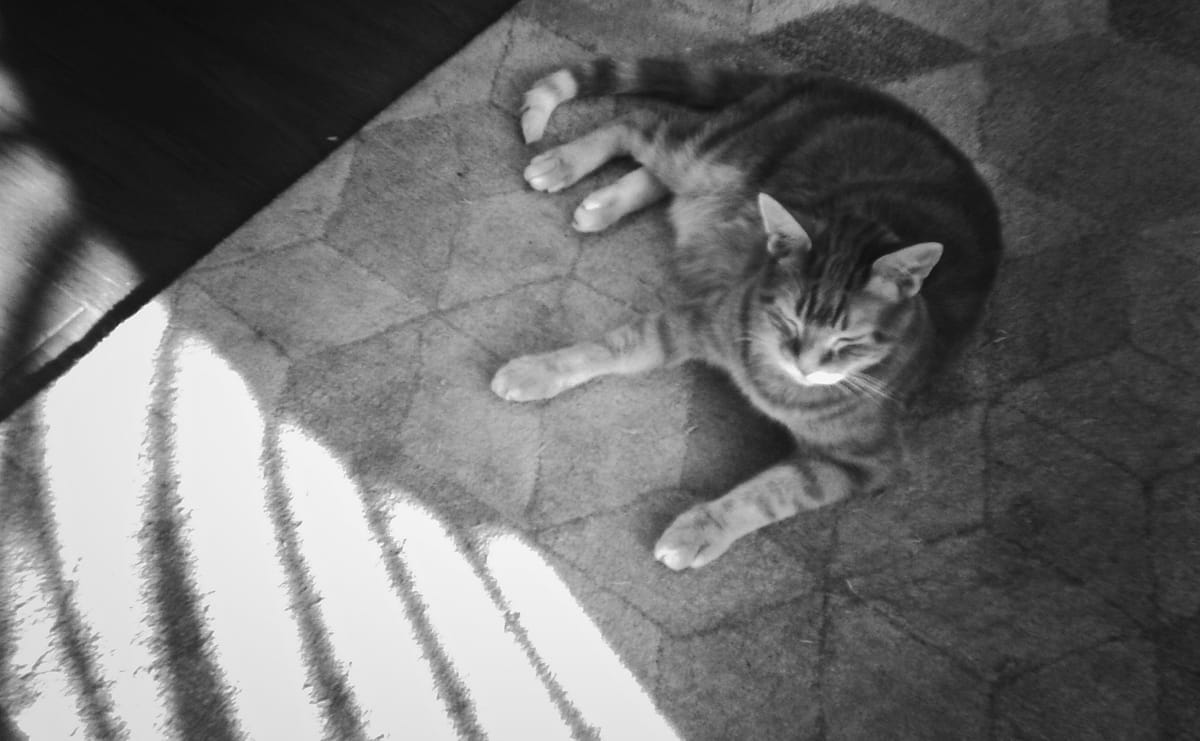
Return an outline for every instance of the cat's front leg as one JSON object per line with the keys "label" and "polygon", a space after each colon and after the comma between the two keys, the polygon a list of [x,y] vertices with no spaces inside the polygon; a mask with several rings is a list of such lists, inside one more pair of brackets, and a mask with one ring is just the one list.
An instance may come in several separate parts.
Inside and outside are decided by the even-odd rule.
{"label": "cat's front leg", "polygon": [[494,393],[506,400],[520,402],[547,399],[602,375],[639,373],[688,358],[688,349],[693,343],[688,335],[688,321],[681,312],[671,311],[647,315],[607,333],[601,340],[578,343],[552,352],[518,357],[501,367],[492,380],[491,387]]}
{"label": "cat's front leg", "polygon": [[582,384],[605,372],[604,368],[610,363],[610,354],[601,343],[585,342],[547,353],[521,356],[506,363],[493,377],[491,388],[496,395],[508,401],[523,402],[549,399],[564,391]]}
{"label": "cat's front leg", "polygon": [[817,509],[847,498],[853,488],[853,478],[845,467],[833,461],[807,458],[791,460],[776,465],[738,486],[719,499],[694,506],[676,518],[659,539],[654,550],[655,558],[673,570],[702,567],[719,557],[739,538],[771,524],[793,516],[802,511]]}

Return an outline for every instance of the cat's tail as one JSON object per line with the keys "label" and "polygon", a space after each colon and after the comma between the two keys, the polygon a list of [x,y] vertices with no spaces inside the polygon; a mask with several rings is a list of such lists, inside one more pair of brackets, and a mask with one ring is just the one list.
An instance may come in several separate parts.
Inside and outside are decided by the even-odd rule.
{"label": "cat's tail", "polygon": [[541,139],[551,114],[557,106],[573,98],[631,94],[652,96],[698,108],[720,107],[741,99],[768,80],[770,76],[765,74],[704,67],[677,60],[646,58],[630,61],[622,61],[605,57],[568,66],[542,78],[525,94],[521,120],[523,134],[527,144]]}

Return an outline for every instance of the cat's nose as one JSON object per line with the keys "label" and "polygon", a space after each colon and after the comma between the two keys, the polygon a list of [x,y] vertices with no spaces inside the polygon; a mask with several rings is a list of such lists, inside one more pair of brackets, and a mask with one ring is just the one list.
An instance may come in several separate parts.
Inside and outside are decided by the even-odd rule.
{"label": "cat's nose", "polygon": [[817,357],[810,353],[799,353],[796,358],[796,366],[803,376],[807,377],[819,371],[820,366],[819,361]]}

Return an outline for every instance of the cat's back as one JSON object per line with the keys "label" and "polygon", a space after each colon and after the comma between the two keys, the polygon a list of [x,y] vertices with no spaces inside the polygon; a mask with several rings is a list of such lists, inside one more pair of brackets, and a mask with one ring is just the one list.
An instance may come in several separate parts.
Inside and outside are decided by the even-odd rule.
{"label": "cat's back", "polygon": [[743,131],[723,148],[714,148],[715,157],[740,166],[751,188],[773,190],[812,210],[851,206],[851,195],[904,195],[959,200],[983,197],[990,203],[990,198],[969,159],[928,119],[897,98],[872,87],[833,77],[791,74],[768,83],[762,95],[751,97],[730,109],[729,117],[739,121]]}

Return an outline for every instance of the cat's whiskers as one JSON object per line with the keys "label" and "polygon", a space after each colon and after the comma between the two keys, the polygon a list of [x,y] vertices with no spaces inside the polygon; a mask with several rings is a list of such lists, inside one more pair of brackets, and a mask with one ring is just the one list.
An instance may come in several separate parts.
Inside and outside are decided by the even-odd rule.
{"label": "cat's whiskers", "polygon": [[848,374],[839,385],[843,386],[852,392],[858,394],[869,396],[873,395],[871,388],[861,383],[858,379]]}
{"label": "cat's whiskers", "polygon": [[844,382],[852,388],[864,394],[891,401],[898,401],[898,397],[893,393],[886,382],[871,375],[860,372],[852,372],[845,377]]}

